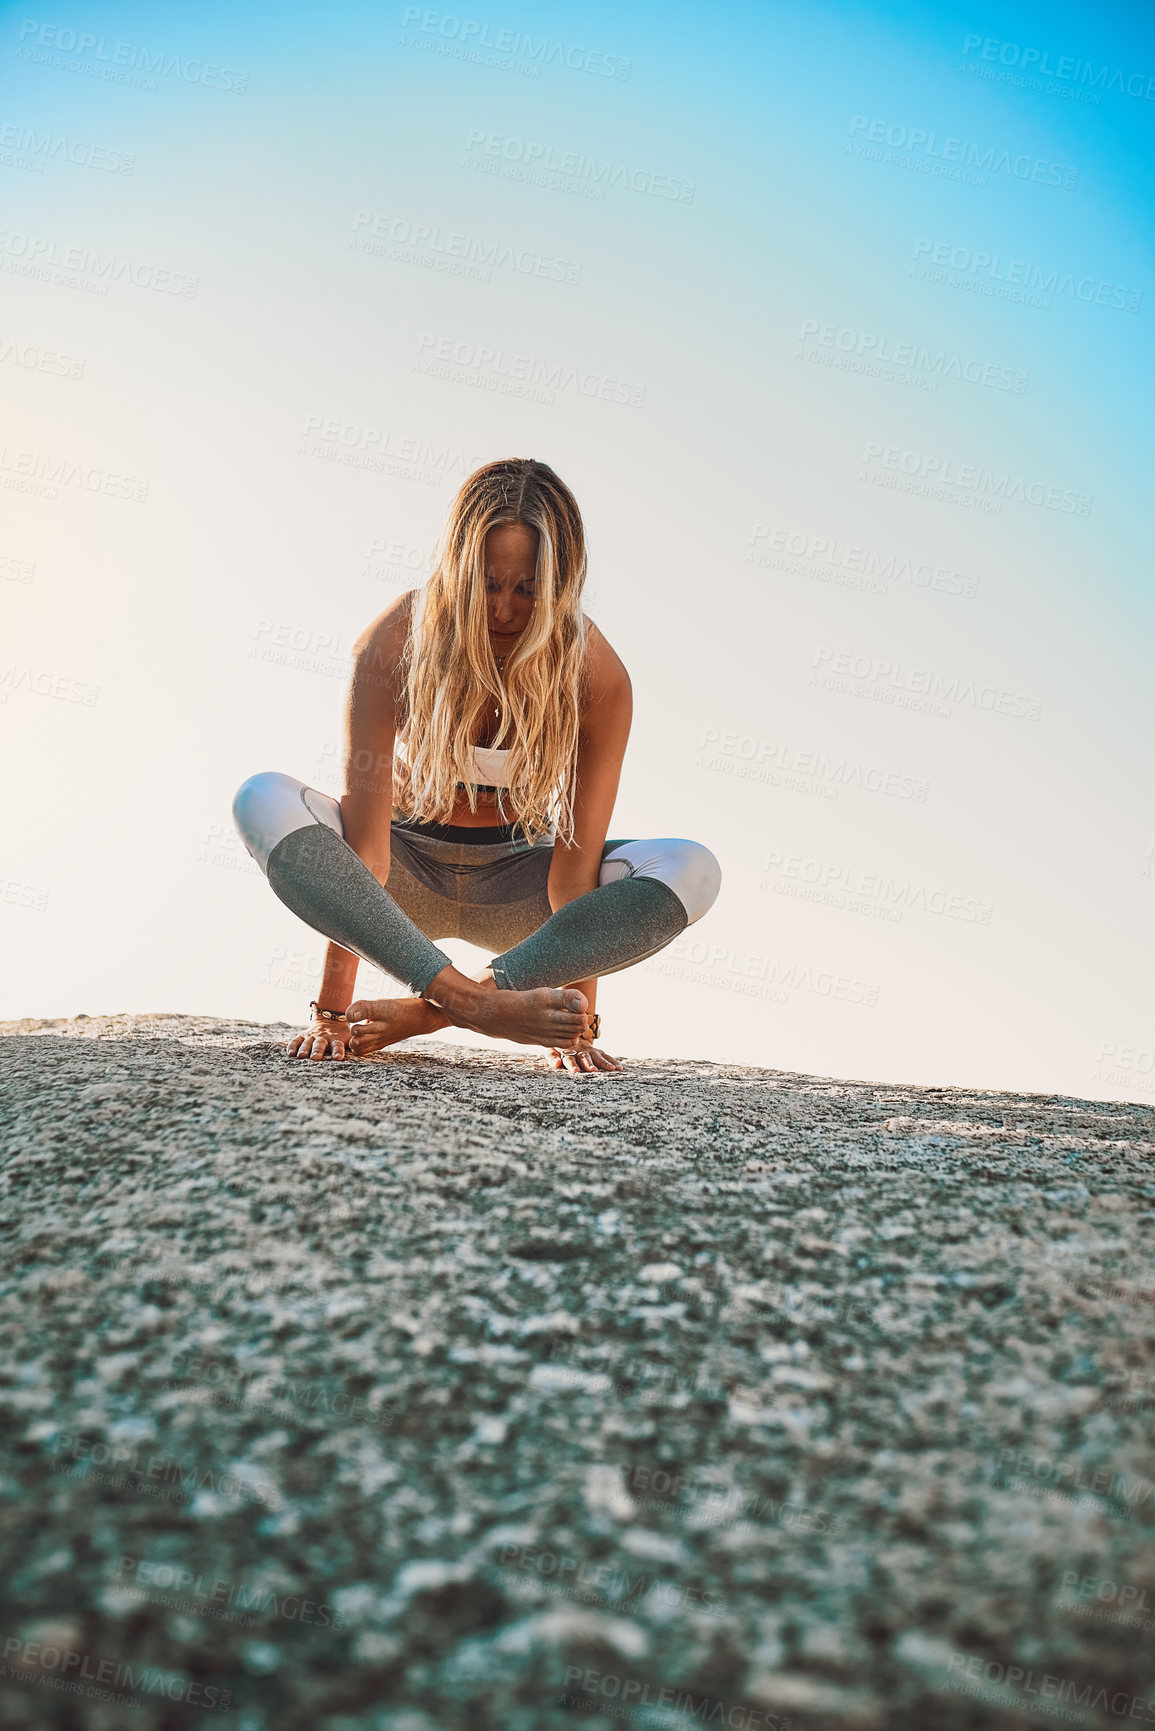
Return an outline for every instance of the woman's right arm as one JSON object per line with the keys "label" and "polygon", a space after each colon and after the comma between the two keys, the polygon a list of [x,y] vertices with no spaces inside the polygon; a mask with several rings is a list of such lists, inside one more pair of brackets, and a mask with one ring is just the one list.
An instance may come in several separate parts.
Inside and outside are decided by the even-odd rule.
{"label": "woman's right arm", "polygon": [[[398,598],[366,629],[353,647],[353,672],[346,705],[345,791],[340,800],[345,839],[382,885],[389,876],[392,808],[392,758],[403,693],[400,670],[415,591]],[[344,1008],[353,1000],[359,957],[330,941],[317,1001],[324,1008]],[[317,1020],[306,1035],[291,1042],[288,1050],[297,1057],[346,1057],[350,1026],[343,1020]]]}
{"label": "woman's right arm", "polygon": [[366,629],[354,646],[354,664],[346,708],[345,792],[340,801],[346,840],[382,884],[389,875],[393,780],[393,752],[403,697],[400,669],[416,590],[399,597]]}

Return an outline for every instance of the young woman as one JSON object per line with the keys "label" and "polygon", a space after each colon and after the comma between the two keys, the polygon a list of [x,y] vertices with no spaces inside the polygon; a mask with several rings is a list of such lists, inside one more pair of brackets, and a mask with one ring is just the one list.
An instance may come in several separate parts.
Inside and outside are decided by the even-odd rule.
{"label": "young woman", "polygon": [[[708,849],[690,840],[606,840],[631,721],[631,686],[624,665],[580,605],[588,562],[581,518],[573,495],[549,467],[530,458],[485,465],[465,482],[450,512],[434,571],[423,591],[410,591],[386,609],[357,640],[347,711],[346,791],[339,801],[281,772],[260,772],[241,785],[233,804],[235,826],[281,901],[330,941],[313,1024],[286,1048],[297,1058],[360,1057],[400,1040],[453,1025],[549,1049],[552,1066],[580,1073],[622,1069],[597,1043],[596,979],[654,955],[710,908],[718,892],[721,870]],[[410,986],[413,997],[352,1002],[359,956]],[[436,940],[458,937],[498,953],[477,979],[458,972]]]}

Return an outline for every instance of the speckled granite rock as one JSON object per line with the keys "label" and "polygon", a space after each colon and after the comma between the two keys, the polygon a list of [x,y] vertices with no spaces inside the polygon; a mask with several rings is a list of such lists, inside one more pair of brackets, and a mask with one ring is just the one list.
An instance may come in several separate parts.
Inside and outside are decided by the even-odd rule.
{"label": "speckled granite rock", "polygon": [[1155,1695],[1155,1357],[1152,1352],[1155,1112],[1140,1105],[853,1083],[706,1063],[634,1062],[623,1076],[567,1079],[538,1061],[421,1042],[359,1065],[288,1061],[285,1029],[171,1015],[0,1025],[4,1072],[3,1514],[5,1550],[0,1721],[5,1727],[235,1726],[240,1731],[534,1731],[538,1727],[918,1728],[1155,1722],[1133,1705]]}

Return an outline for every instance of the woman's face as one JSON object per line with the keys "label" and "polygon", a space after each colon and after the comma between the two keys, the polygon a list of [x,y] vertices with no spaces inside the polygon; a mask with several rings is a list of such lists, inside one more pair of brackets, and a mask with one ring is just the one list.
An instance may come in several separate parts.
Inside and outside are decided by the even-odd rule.
{"label": "woman's face", "polygon": [[500,656],[512,649],[529,622],[534,606],[538,536],[537,531],[522,523],[502,524],[488,532],[485,542],[485,572],[489,631],[495,654]]}

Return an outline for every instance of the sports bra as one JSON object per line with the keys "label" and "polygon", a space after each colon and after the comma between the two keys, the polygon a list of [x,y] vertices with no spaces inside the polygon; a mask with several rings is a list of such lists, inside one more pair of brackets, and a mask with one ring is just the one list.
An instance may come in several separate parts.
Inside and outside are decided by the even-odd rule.
{"label": "sports bra", "polygon": [[[473,750],[473,778],[470,784],[489,790],[511,786],[507,765],[511,752],[507,749],[488,748],[475,746]],[[406,754],[404,742],[397,739],[395,750],[404,761]],[[459,786],[468,784],[458,782]]]}
{"label": "sports bra", "polygon": [[511,786],[507,765],[511,753],[508,749],[487,748],[474,746],[473,751],[474,785],[494,788]]}

